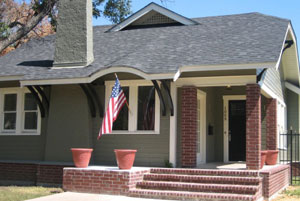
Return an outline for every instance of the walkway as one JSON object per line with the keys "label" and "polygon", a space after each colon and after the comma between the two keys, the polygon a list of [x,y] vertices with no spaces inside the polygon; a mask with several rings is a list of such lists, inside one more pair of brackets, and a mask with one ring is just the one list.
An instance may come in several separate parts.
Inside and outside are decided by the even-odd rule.
{"label": "walkway", "polygon": [[[61,193],[53,195],[43,197],[27,200],[28,201],[159,201],[158,199],[154,199],[136,198],[128,197],[124,196],[106,195],[95,194],[81,193],[67,192],[63,192],[65,193]],[[166,201],[168,200],[163,200]]]}

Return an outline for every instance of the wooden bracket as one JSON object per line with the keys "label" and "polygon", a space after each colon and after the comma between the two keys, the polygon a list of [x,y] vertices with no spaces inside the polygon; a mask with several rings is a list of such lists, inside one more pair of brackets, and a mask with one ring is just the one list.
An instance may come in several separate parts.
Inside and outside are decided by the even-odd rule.
{"label": "wooden bracket", "polygon": [[160,100],[160,104],[162,109],[162,115],[165,116],[166,116],[166,109],[165,102],[162,95],[161,90],[156,80],[152,80],[152,82],[158,94]]}
{"label": "wooden bracket", "polygon": [[164,88],[167,93],[167,96],[168,104],[170,108],[170,115],[173,116],[174,116],[174,107],[172,98],[170,92],[170,90],[166,83],[166,80],[161,80],[161,82]]}
{"label": "wooden bracket", "polygon": [[89,91],[87,86],[84,84],[79,84],[79,85],[85,94],[87,99],[91,114],[91,115],[93,118],[96,117],[96,113],[95,104],[93,99]]}
{"label": "wooden bracket", "polygon": [[37,102],[39,108],[41,113],[41,117],[44,118],[45,116],[45,109],[40,98],[38,94],[32,86],[27,86],[27,87],[31,93],[34,97]]}

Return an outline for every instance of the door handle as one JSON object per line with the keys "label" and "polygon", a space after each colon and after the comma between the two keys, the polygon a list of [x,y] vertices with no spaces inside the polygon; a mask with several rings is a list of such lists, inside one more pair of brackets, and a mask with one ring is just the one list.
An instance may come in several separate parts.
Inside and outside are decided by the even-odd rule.
{"label": "door handle", "polygon": [[231,142],[231,131],[229,129],[228,134],[228,141]]}

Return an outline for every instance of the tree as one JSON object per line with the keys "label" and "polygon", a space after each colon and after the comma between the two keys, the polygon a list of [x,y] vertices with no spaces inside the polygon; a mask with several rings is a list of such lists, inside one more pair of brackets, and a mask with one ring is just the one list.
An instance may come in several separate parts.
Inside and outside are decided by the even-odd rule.
{"label": "tree", "polygon": [[[0,39],[1,43],[13,33],[17,30],[15,26],[20,26],[26,24],[32,17],[34,13],[32,9],[30,4],[24,2],[20,3],[16,2],[12,0],[7,0],[3,1],[0,0],[0,20],[1,18],[0,25]],[[12,44],[5,48],[0,54],[0,56],[5,54],[13,50],[29,40],[30,38],[37,37],[41,37],[55,33],[49,21],[46,17],[42,21],[27,34],[22,37],[21,39],[17,40]]]}
{"label": "tree", "polygon": [[[38,0],[24,1],[20,3],[14,0],[0,0],[0,54],[6,53],[8,47],[10,50],[12,45],[17,47],[24,42],[33,37],[38,37],[53,33],[56,27],[57,6],[58,0]],[[93,15],[95,18],[104,16],[114,23],[117,23],[125,19],[131,12],[131,0],[93,0]],[[105,5],[103,9],[101,9],[101,5]]]}

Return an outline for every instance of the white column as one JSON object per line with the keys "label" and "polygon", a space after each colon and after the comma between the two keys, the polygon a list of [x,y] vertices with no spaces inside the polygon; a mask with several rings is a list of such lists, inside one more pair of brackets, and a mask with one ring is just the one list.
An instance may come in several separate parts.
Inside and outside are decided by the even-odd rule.
{"label": "white column", "polygon": [[170,116],[170,130],[169,147],[169,162],[173,164],[173,167],[176,167],[176,161],[177,143],[177,86],[173,83],[175,82],[171,82],[170,85],[170,91],[173,102],[174,108],[174,115],[172,116]]}

